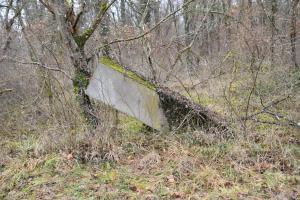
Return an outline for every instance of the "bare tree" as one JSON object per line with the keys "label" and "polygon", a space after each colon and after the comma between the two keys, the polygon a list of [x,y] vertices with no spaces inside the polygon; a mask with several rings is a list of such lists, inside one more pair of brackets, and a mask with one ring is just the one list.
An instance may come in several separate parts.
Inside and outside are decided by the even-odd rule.
{"label": "bare tree", "polygon": [[299,70],[299,66],[297,62],[296,42],[297,38],[297,28],[296,24],[297,20],[297,16],[298,10],[299,0],[292,0],[291,10],[290,25],[290,35],[291,51],[292,63],[293,61],[294,68]]}
{"label": "bare tree", "polygon": [[277,6],[277,0],[271,0],[271,14],[270,18],[271,34],[271,45],[270,49],[271,53],[271,64],[272,68],[274,66],[275,52],[276,32],[276,22]]}
{"label": "bare tree", "polygon": [[88,84],[91,73],[88,67],[89,59],[85,52],[85,45],[87,41],[97,29],[104,18],[107,11],[110,7],[116,0],[110,2],[106,1],[100,1],[98,6],[100,7],[99,11],[92,21],[91,25],[87,29],[86,27],[83,31],[79,31],[78,23],[83,11],[84,4],[76,16],[75,14],[73,2],[69,3],[62,1],[58,0],[54,0],[50,1],[51,3],[45,2],[47,1],[39,0],[50,12],[54,14],[60,33],[67,48],[75,71],[75,75],[73,79],[73,83],[74,89],[76,96],[86,118],[89,123],[94,126],[98,123],[98,120],[92,112],[93,108],[89,97],[85,94],[85,90]]}
{"label": "bare tree", "polygon": [[[3,46],[2,49],[5,52],[9,47],[12,40],[11,32],[14,24],[16,20],[21,13],[24,5],[26,4],[23,1],[21,5],[21,1],[19,0],[13,1],[15,0],[9,0],[6,6],[3,6],[4,9],[5,7],[3,23],[6,34],[7,35]],[[10,14],[12,11],[13,15],[11,16]]]}
{"label": "bare tree", "polygon": [[124,24],[126,24],[127,20],[126,19],[126,13],[125,0],[121,0],[120,2],[120,6],[121,18],[121,22]]}
{"label": "bare tree", "polygon": [[142,24],[149,24],[151,21],[151,13],[150,0],[139,0],[139,12],[140,18],[139,23]]}

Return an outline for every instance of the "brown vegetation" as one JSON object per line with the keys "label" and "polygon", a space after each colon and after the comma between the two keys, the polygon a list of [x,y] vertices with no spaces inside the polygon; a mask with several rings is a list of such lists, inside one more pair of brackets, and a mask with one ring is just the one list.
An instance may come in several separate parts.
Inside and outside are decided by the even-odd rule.
{"label": "brown vegetation", "polygon": [[[71,1],[51,0],[0,0],[0,195],[0,199],[192,199],[299,199],[300,125],[300,107],[299,30],[300,8],[298,0],[217,1],[187,0],[174,1],[164,0],[157,1],[151,0],[88,1],[78,0]],[[84,92],[99,54],[109,56],[128,68],[138,72],[156,84],[170,88],[196,103],[224,116],[232,132],[226,134],[215,129],[176,129],[164,134],[149,130],[141,123],[98,102],[91,100]]]}

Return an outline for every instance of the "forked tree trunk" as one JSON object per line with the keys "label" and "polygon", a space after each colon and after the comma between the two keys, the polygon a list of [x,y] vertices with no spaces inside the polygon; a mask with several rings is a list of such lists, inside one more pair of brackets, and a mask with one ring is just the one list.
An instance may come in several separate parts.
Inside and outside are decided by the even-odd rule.
{"label": "forked tree trunk", "polygon": [[140,0],[139,5],[139,9],[141,14],[139,22],[141,24],[145,24],[149,25],[151,21],[151,13],[150,4],[149,6],[150,2],[151,1],[145,0]]}
{"label": "forked tree trunk", "polygon": [[62,38],[65,43],[73,65],[75,73],[73,80],[74,91],[77,100],[82,110],[82,114],[83,114],[86,120],[90,125],[95,127],[99,122],[97,117],[93,113],[93,108],[89,97],[85,94],[85,90],[88,84],[91,73],[88,69],[88,59],[84,51],[84,45],[86,41],[91,34],[91,29],[86,30],[80,35],[77,33],[73,33],[70,27],[69,21],[66,17],[66,6],[64,2],[60,0],[54,0],[54,4],[53,6],[56,19]]}
{"label": "forked tree trunk", "polygon": [[86,89],[89,82],[89,78],[91,77],[91,74],[87,67],[87,59],[84,53],[79,53],[81,54],[73,53],[74,57],[73,56],[72,62],[74,63],[75,71],[75,76],[73,80],[74,93],[79,104],[82,110],[82,112],[87,122],[94,127],[96,127],[99,122],[97,117],[93,114],[93,108],[92,104],[88,95],[86,95],[85,90]]}

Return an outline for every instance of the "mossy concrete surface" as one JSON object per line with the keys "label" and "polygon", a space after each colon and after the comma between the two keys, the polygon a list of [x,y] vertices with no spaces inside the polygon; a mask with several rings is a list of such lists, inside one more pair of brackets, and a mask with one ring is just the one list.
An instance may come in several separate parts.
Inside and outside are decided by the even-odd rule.
{"label": "mossy concrete surface", "polygon": [[125,69],[119,65],[107,58],[101,58],[99,63],[97,63],[97,67],[89,84],[86,93],[91,97],[113,107],[114,108],[120,111],[141,121],[147,125],[153,128],[161,131],[165,131],[169,129],[169,126],[164,114],[160,106],[160,99],[156,92],[153,84],[147,81],[140,76],[133,72]]}
{"label": "mossy concrete surface", "polygon": [[129,78],[132,79],[141,84],[152,90],[155,90],[156,88],[154,84],[149,81],[146,80],[139,75],[137,73],[130,70],[126,69],[120,65],[109,58],[107,57],[102,57],[98,60],[100,60],[100,63],[105,65],[116,71],[121,73],[125,75]]}
{"label": "mossy concrete surface", "polygon": [[164,131],[172,129],[179,129],[187,127],[195,128],[200,127],[204,127],[208,128],[212,126],[225,128],[224,120],[215,113],[205,107],[193,102],[182,95],[167,88],[153,83],[151,81],[147,80],[136,72],[126,69],[114,61],[107,57],[103,57],[99,59],[99,63],[95,63],[97,68],[90,82],[86,93],[91,97],[101,101],[109,105],[122,112],[134,117],[149,126],[160,131]]}

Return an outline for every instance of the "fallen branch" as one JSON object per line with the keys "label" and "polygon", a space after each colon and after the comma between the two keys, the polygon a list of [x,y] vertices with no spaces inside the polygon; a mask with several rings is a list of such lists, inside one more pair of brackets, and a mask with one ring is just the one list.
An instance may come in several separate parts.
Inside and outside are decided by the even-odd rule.
{"label": "fallen branch", "polygon": [[242,117],[241,120],[247,120],[251,119],[256,116],[260,114],[266,113],[270,107],[274,106],[290,98],[290,93],[288,96],[272,101],[265,106],[262,107],[264,108],[260,111],[252,114],[246,117]]}
{"label": "fallen branch", "polygon": [[[269,108],[270,108],[290,98],[291,97],[290,93],[288,96],[272,101],[265,106],[264,106],[262,102],[263,107],[264,108],[260,111],[252,114],[246,117],[240,119],[244,120],[242,121],[251,120],[260,123],[275,125],[280,126],[292,126],[298,128],[300,128],[300,123],[298,123],[281,114],[270,111]],[[278,121],[267,121],[259,120],[255,118],[257,116],[261,114],[267,114],[273,117],[273,118]],[[287,122],[280,122],[280,120],[284,120]]]}
{"label": "fallen branch", "polygon": [[4,90],[0,90],[0,95],[4,94],[5,93],[12,92],[14,90],[12,89],[2,89]]}
{"label": "fallen branch", "polygon": [[284,122],[266,121],[255,119],[249,119],[258,123],[268,124],[270,125],[285,126],[290,126],[300,129],[300,123],[294,123],[296,122],[290,123],[288,122],[284,123]]}

